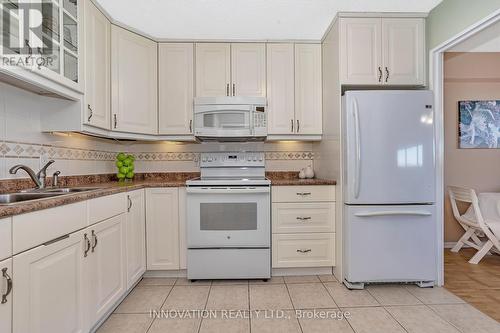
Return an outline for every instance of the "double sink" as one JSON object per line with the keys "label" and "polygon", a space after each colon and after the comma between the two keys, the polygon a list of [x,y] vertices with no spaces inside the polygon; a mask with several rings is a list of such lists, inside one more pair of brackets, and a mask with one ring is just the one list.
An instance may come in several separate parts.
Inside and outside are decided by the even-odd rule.
{"label": "double sink", "polygon": [[4,194],[0,194],[0,206],[2,206],[31,201],[51,198],[70,194],[91,191],[101,189],[98,187],[73,187],[71,188],[56,188],[36,189],[32,190],[13,193]]}

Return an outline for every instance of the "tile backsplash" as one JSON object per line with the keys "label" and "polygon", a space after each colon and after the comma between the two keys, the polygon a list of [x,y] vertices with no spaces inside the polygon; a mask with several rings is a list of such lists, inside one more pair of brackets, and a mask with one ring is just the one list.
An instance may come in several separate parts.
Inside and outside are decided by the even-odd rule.
{"label": "tile backsplash", "polygon": [[38,171],[43,161],[51,159],[57,161],[48,170],[48,176],[59,169],[63,175],[78,175],[112,173],[117,172],[114,163],[116,153],[121,151],[134,154],[137,159],[135,164],[136,172],[190,172],[199,170],[198,162],[200,152],[221,151],[264,151],[266,155],[266,166],[269,171],[296,171],[313,163],[314,155],[311,143],[289,142],[263,143],[230,143],[226,144],[208,143],[204,144],[163,142],[143,143],[126,141],[122,142],[91,137],[78,134],[42,133],[39,120],[46,114],[57,108],[67,107],[71,102],[33,94],[0,82],[0,179],[28,177],[24,171],[19,171],[17,175],[12,175],[7,171],[16,164],[24,164]]}

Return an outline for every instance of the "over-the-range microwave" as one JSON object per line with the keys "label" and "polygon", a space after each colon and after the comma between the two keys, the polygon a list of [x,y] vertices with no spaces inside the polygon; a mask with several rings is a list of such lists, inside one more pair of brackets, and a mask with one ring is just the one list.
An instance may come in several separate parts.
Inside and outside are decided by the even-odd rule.
{"label": "over-the-range microwave", "polygon": [[267,133],[267,125],[266,98],[260,97],[197,97],[194,101],[194,135],[201,141],[252,141],[265,140]]}

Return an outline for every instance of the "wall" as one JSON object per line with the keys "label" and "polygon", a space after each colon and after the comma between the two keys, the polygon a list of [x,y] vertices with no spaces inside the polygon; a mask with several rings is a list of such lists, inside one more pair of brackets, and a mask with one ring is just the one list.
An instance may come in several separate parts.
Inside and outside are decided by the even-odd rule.
{"label": "wall", "polygon": [[477,1],[467,0],[444,0],[430,12],[427,21],[427,41],[428,49],[430,50],[454,36],[473,24],[484,18],[500,8],[500,0],[481,0]]}
{"label": "wall", "polygon": [[[475,188],[478,192],[493,191],[500,191],[500,149],[458,149],[458,101],[474,99],[500,99],[500,53],[445,53],[444,72],[445,79],[444,86],[445,163],[444,168],[445,177],[444,182],[445,190],[449,185],[465,186]],[[445,196],[445,242],[457,241],[459,237],[463,234],[463,230],[453,218],[448,196]]]}
{"label": "wall", "polygon": [[37,95],[11,86],[0,82],[0,179],[28,177],[24,171],[19,171],[17,175],[10,175],[8,169],[17,164],[24,164],[36,170],[40,168],[40,157],[46,160],[53,159],[57,162],[48,169],[48,175],[59,169],[63,175],[75,175],[109,173],[115,173],[114,161],[116,153],[122,151],[134,153],[137,157],[136,172],[199,171],[198,158],[200,152],[229,150],[234,151],[266,151],[267,167],[269,171],[293,171],[313,164],[312,143],[288,142],[237,144],[186,144],[161,142],[157,143],[123,142],[101,139],[75,134],[50,134],[41,132],[40,118],[54,110],[67,110],[74,107],[80,107],[78,103]]}

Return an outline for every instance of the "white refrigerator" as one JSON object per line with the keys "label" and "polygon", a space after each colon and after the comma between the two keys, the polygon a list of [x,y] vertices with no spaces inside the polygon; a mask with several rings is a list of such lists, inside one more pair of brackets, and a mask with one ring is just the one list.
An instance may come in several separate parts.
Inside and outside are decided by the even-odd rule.
{"label": "white refrigerator", "polygon": [[435,207],[435,152],[433,98],[432,92],[426,90],[386,91],[347,91],[343,97],[343,117],[342,132],[344,140],[344,173],[343,177],[344,205],[344,283],[350,288],[363,288],[365,283],[392,282],[414,282],[421,286],[433,286],[436,279],[436,233],[437,219]]}

